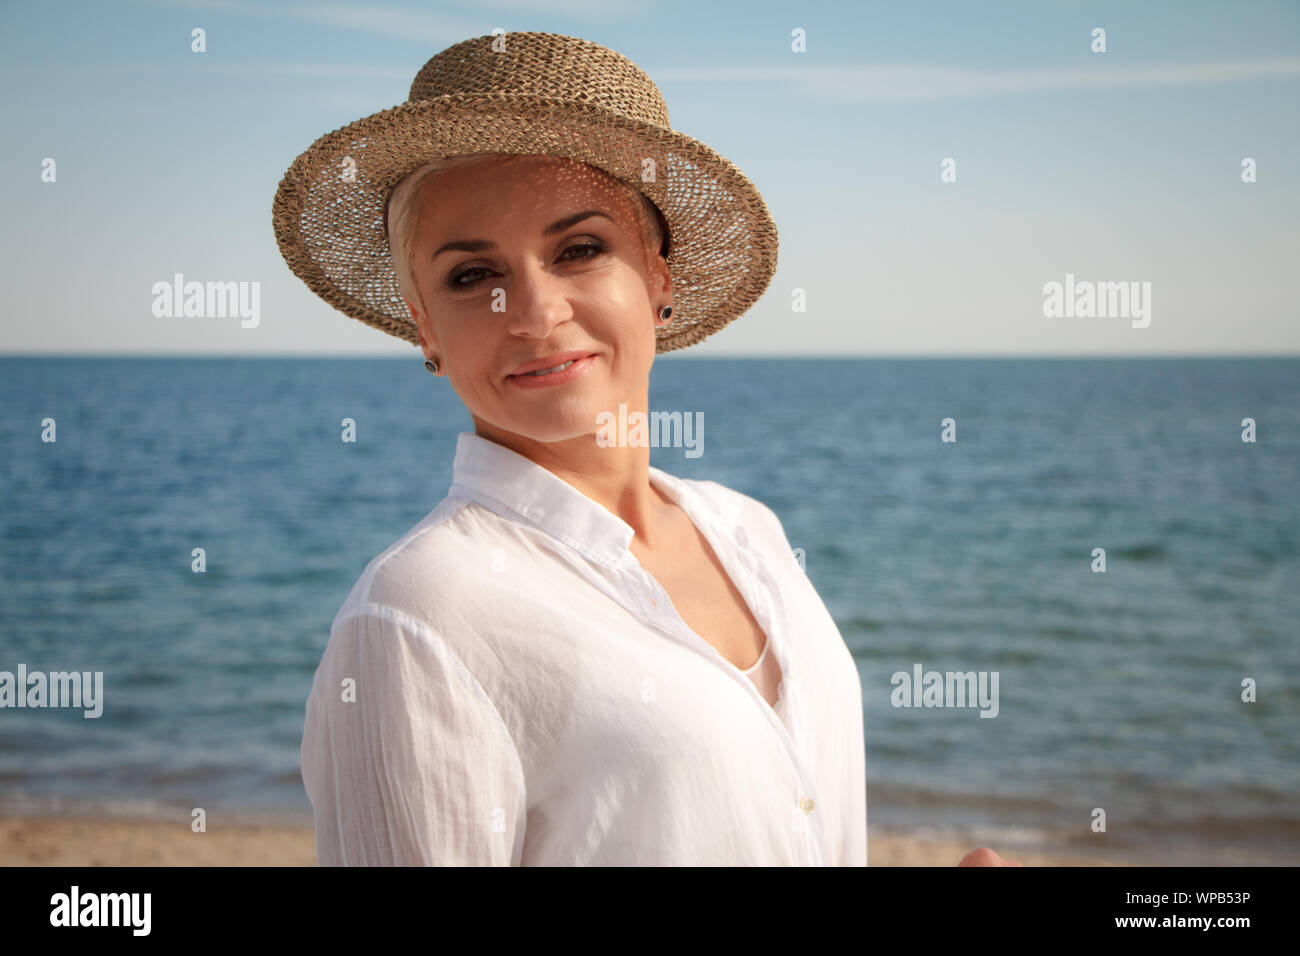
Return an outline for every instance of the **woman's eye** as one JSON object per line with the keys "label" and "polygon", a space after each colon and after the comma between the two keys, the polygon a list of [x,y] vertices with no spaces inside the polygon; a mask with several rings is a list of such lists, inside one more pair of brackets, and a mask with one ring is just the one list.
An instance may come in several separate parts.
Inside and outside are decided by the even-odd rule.
{"label": "woman's eye", "polygon": [[582,256],[578,258],[591,258],[604,251],[604,244],[596,242],[589,242],[574,245],[569,247],[565,250],[564,255],[575,250],[592,250],[592,255]]}
{"label": "woman's eye", "polygon": [[482,279],[474,279],[468,282],[460,281],[466,276],[474,274],[472,273],[487,271],[482,267],[473,267],[454,274],[448,279],[447,286],[454,288],[461,288],[471,286]]}
{"label": "woman's eye", "polygon": [[[561,253],[561,258],[571,261],[593,258],[605,251],[604,243],[594,242],[577,243],[568,247]],[[447,281],[447,285],[452,288],[466,288],[471,287],[482,281],[482,276],[464,281],[466,277],[481,272],[488,272],[487,268],[475,266],[452,274]],[[579,256],[569,256],[575,250],[587,253]]]}

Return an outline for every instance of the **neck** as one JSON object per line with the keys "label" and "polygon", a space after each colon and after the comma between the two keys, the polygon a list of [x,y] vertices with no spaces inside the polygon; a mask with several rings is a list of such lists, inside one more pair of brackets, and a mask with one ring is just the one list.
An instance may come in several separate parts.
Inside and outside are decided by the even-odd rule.
{"label": "neck", "polygon": [[476,434],[512,450],[554,474],[621,519],[633,529],[636,543],[643,549],[653,550],[661,538],[662,518],[674,504],[652,485],[649,478],[649,448],[645,446],[601,446],[594,432],[555,442],[544,442],[499,429],[475,417]]}

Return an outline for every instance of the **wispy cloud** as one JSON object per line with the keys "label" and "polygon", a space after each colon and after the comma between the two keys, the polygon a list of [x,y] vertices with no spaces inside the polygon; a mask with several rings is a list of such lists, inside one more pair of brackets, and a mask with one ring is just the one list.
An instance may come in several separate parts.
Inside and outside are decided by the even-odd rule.
{"label": "wispy cloud", "polygon": [[244,75],[248,74],[307,78],[364,79],[397,80],[409,85],[417,67],[392,67],[354,64],[281,62],[275,61],[240,61],[227,63],[213,62],[205,67],[211,71],[222,71]]}
{"label": "wispy cloud", "polygon": [[645,4],[634,0],[477,0],[482,7],[494,7],[526,13],[551,16],[566,15],[566,16],[607,18],[627,16],[643,16],[654,11]]}
{"label": "wispy cloud", "polygon": [[473,15],[459,15],[432,11],[422,6],[385,3],[266,3],[247,0],[166,0],[164,5],[220,14],[294,20],[343,30],[444,46],[472,37],[488,34],[498,26],[509,31],[513,25],[507,20],[495,25],[489,18],[495,9],[505,15],[526,14],[606,19],[645,12],[643,7],[633,7],[630,0],[479,0],[471,10],[467,5],[460,6]]}
{"label": "wispy cloud", "polygon": [[451,16],[426,10],[391,4],[305,3],[264,3],[247,0],[167,0],[163,5],[169,8],[183,8],[202,13],[296,21],[356,32],[425,43],[448,45],[470,36],[491,31],[483,29],[481,20]]}
{"label": "wispy cloud", "polygon": [[[906,66],[873,65],[764,68],[726,67],[648,67],[648,72],[656,82],[711,83],[775,83],[800,85],[810,96],[837,101],[903,101],[936,100],[1095,88],[1185,87],[1256,79],[1300,77],[1300,58],[1190,64],[1108,67],[1099,65],[1097,69],[1053,69],[989,71],[932,65]],[[313,78],[397,80],[408,84],[413,74],[411,67],[319,62],[247,61],[212,65],[208,68],[250,74]]]}
{"label": "wispy cloud", "polygon": [[795,66],[774,68],[688,67],[646,68],[656,82],[795,83],[817,97],[846,101],[897,101],[936,100],[1095,88],[1187,87],[1256,79],[1300,77],[1300,57],[1182,64],[1151,64],[1136,66],[1112,66],[1100,61],[1093,67],[1004,70],[985,70],[929,65]]}

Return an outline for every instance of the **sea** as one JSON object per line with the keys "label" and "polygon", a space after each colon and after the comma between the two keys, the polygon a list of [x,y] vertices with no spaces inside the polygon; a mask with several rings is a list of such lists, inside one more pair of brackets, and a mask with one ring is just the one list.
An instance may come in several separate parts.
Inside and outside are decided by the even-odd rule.
{"label": "sea", "polygon": [[[1167,863],[1300,863],[1300,358],[905,359],[667,357],[658,358],[651,375],[650,410],[682,413],[701,426],[693,445],[653,447],[651,463],[682,477],[717,480],[772,507],[855,659],[863,689],[869,830],[965,840],[1009,854],[1025,848]],[[446,378],[429,376],[418,359],[41,357],[0,357],[0,671],[103,671],[102,716],[71,709],[0,708],[0,813],[174,815],[202,806],[208,814],[310,821],[299,761],[305,702],[333,617],[365,565],[430,511],[447,492],[457,434],[474,426]],[[946,693],[926,702],[904,682],[927,672],[997,676],[996,714]]]}

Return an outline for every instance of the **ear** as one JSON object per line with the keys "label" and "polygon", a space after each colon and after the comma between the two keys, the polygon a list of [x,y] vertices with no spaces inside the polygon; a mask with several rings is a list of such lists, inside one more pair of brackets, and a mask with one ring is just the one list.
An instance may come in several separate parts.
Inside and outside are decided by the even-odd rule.
{"label": "ear", "polygon": [[406,305],[417,330],[418,341],[421,349],[427,357],[431,355],[426,331],[427,318],[420,312],[419,308],[403,295],[403,300]]}
{"label": "ear", "polygon": [[660,317],[659,310],[664,304],[675,308],[675,304],[672,294],[673,284],[671,275],[668,270],[664,259],[656,255],[654,259],[654,271],[652,275],[652,286],[654,290],[651,300],[654,311],[654,323],[656,327],[662,327],[673,322],[673,316],[666,320]]}
{"label": "ear", "polygon": [[673,281],[664,258],[656,253],[650,255],[649,268],[650,284],[653,301],[671,305]]}

